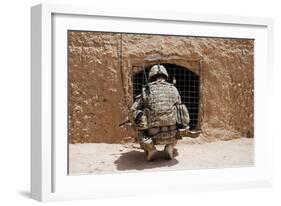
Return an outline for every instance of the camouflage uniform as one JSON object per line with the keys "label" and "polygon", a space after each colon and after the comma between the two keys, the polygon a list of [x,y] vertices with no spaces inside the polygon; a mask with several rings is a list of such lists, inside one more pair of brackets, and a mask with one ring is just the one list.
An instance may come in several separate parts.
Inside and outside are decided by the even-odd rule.
{"label": "camouflage uniform", "polygon": [[[155,145],[165,145],[165,154],[168,159],[172,159],[174,147],[177,142],[176,135],[178,127],[177,114],[177,110],[175,105],[181,105],[181,99],[177,88],[164,80],[168,78],[168,74],[163,65],[155,65],[151,68],[149,75],[150,83],[142,89],[142,94],[136,97],[136,99],[131,108],[131,120],[139,132],[138,133],[138,141],[147,154],[147,159],[152,160],[155,156],[156,151]],[[183,126],[186,127],[189,121],[189,116],[185,122]]]}

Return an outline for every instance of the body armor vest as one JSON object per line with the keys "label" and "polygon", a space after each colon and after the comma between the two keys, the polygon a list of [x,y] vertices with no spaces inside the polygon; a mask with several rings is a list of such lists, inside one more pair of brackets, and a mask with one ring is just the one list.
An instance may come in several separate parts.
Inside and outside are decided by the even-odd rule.
{"label": "body armor vest", "polygon": [[176,111],[175,104],[179,102],[180,102],[180,97],[178,92],[176,88],[171,84],[167,82],[163,81],[156,81],[149,84],[149,90],[150,90],[147,96],[145,103],[145,112],[147,117],[148,125],[149,128],[156,127],[160,127],[167,126],[176,125]]}

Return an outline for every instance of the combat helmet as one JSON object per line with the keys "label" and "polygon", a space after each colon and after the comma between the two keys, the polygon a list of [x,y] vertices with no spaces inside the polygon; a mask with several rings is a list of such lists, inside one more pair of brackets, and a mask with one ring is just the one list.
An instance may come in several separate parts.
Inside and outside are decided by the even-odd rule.
{"label": "combat helmet", "polygon": [[152,78],[153,77],[156,75],[163,75],[167,78],[169,77],[166,69],[163,65],[158,65],[160,64],[156,65],[155,65],[151,67],[149,74],[149,79],[151,82]]}

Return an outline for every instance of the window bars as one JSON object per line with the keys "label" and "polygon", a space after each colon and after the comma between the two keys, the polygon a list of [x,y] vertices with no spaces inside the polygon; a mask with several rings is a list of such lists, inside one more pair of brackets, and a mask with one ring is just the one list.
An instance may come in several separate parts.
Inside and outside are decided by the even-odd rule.
{"label": "window bars", "polygon": [[[179,91],[182,101],[186,106],[189,112],[190,117],[190,121],[189,125],[191,130],[197,130],[199,126],[198,117],[199,110],[200,92],[200,79],[198,75],[191,71],[186,68],[171,64],[163,64],[167,71],[169,75],[168,82],[173,83]],[[133,98],[134,98],[141,93],[143,85],[146,85],[144,71],[141,71],[133,76]],[[150,68],[146,68],[145,70],[147,78]],[[200,74],[199,72],[198,70],[198,74]]]}

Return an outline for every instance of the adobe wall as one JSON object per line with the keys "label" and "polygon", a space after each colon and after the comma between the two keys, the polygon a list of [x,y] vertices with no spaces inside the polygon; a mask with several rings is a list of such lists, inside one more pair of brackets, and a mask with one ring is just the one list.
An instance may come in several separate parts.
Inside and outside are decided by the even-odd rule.
{"label": "adobe wall", "polygon": [[201,62],[201,96],[200,117],[202,133],[201,137],[207,141],[215,138],[222,139],[238,138],[244,136],[253,137],[253,120],[254,78],[253,63],[254,40],[172,36],[126,34],[91,32],[74,32],[69,32],[69,128],[70,142],[74,143],[93,142],[100,142],[115,143],[132,140],[136,132],[130,127],[118,125],[127,119],[129,107],[132,103],[132,84],[131,79],[133,74],[139,71],[138,67],[146,57],[151,57],[149,61],[145,61],[146,67],[154,63],[153,57],[162,56],[161,63],[168,63],[180,65],[197,73],[199,59]]}

